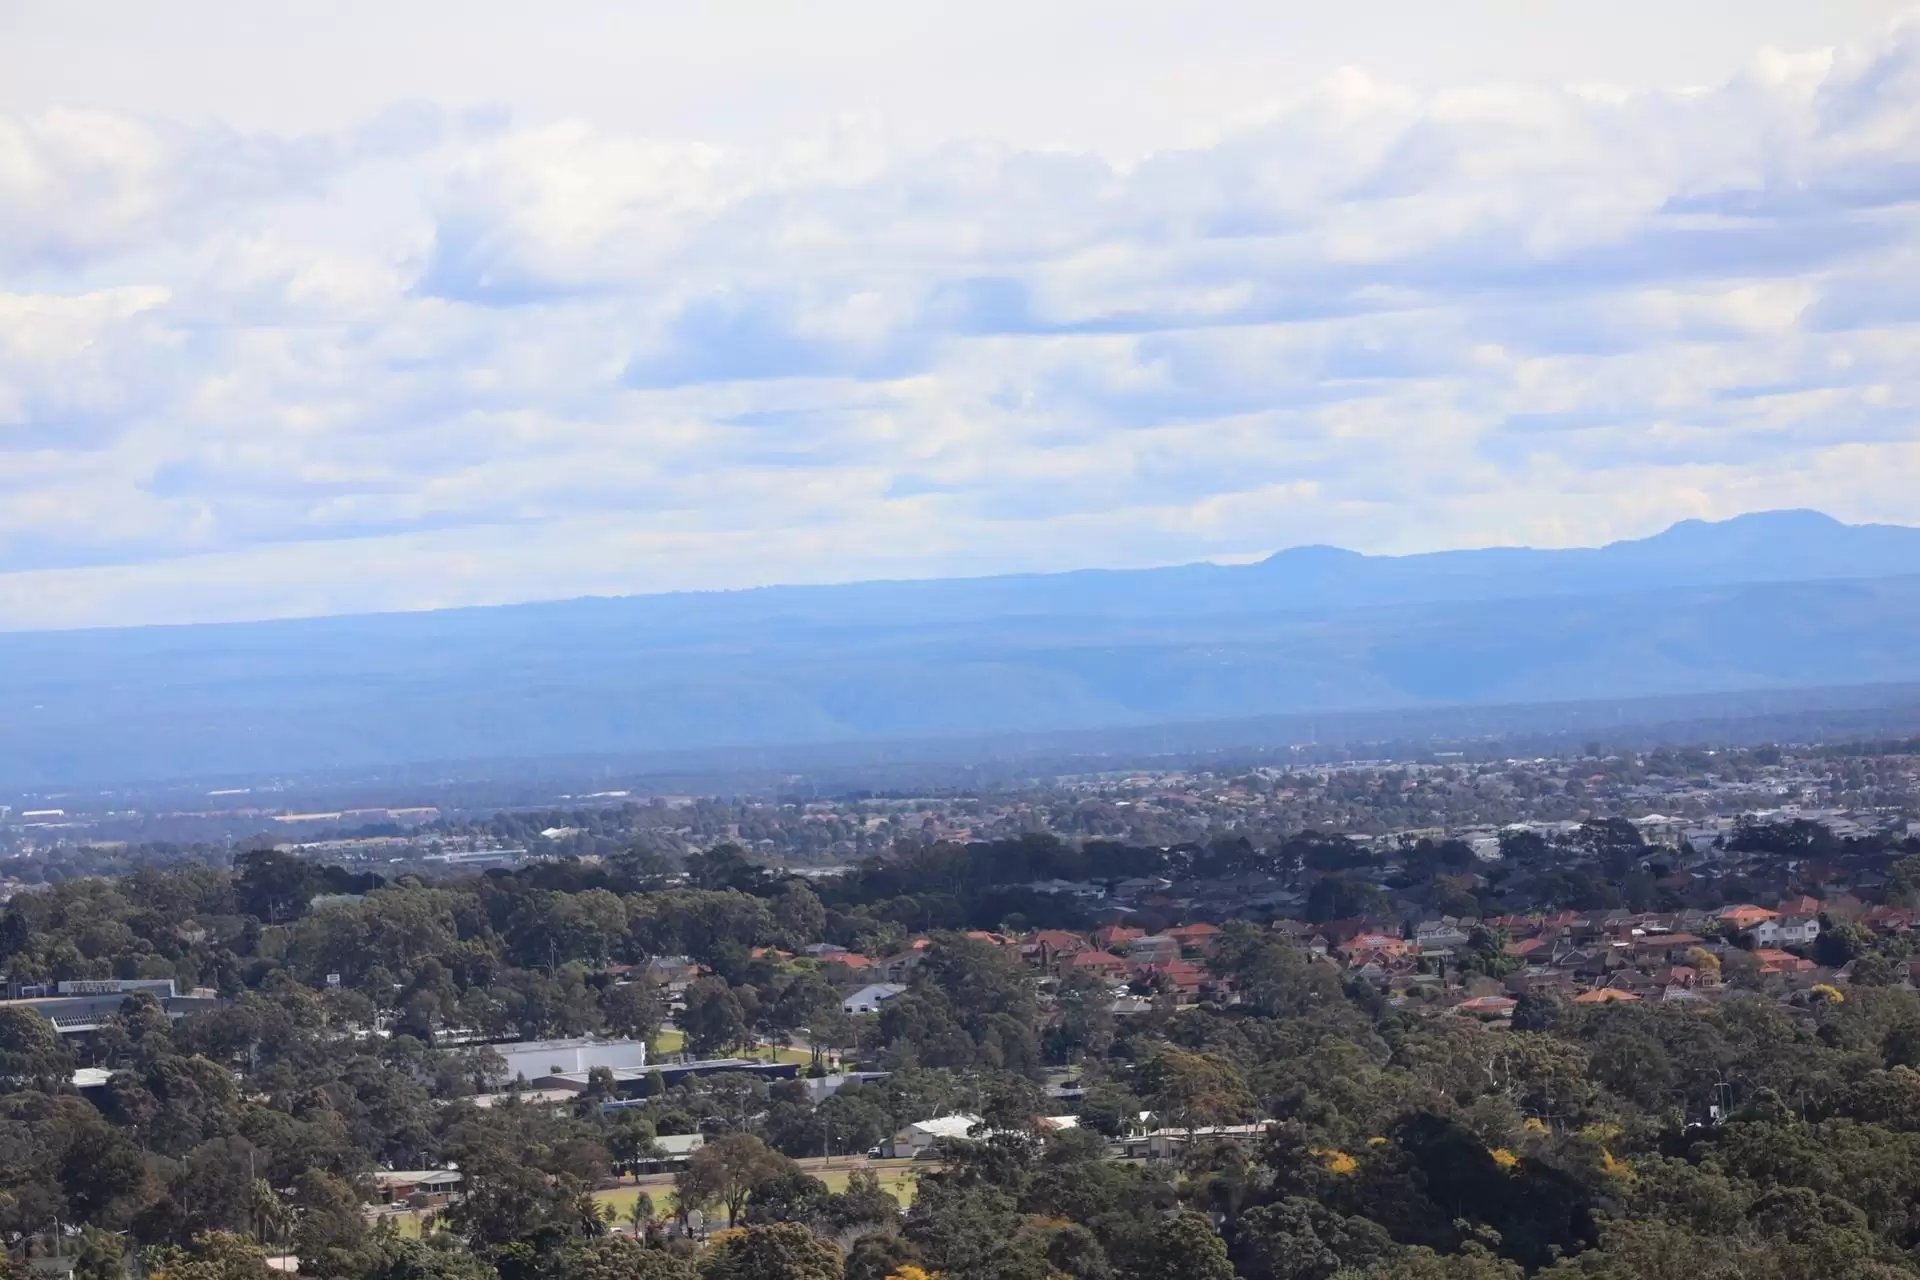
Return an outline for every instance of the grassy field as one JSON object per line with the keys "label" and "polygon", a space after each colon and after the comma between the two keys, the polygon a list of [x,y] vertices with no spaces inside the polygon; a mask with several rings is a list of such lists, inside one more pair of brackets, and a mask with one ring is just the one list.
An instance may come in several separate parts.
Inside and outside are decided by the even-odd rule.
{"label": "grassy field", "polygon": [[423,1215],[410,1212],[403,1212],[395,1214],[383,1214],[376,1218],[375,1222],[390,1222],[401,1237],[409,1239],[418,1239],[421,1233],[421,1226]]}
{"label": "grassy field", "polygon": [[[601,1204],[612,1206],[618,1223],[628,1224],[632,1207],[637,1197],[644,1191],[653,1198],[656,1219],[670,1217],[673,1187],[669,1179],[641,1185],[630,1185],[597,1191],[594,1196]],[[905,1207],[912,1203],[917,1187],[917,1172],[911,1162],[874,1163],[872,1169],[878,1177],[881,1188],[894,1196]],[[808,1172],[821,1179],[833,1193],[843,1192],[848,1184],[851,1168],[814,1168]]]}
{"label": "grassy field", "polygon": [[[747,1056],[763,1060],[797,1064],[805,1066],[812,1062],[810,1051],[787,1047],[764,1046]],[[651,1052],[657,1056],[679,1054],[686,1050],[685,1035],[676,1029],[658,1031],[651,1042]]]}
{"label": "grassy field", "polygon": [[[882,1189],[895,1196],[904,1207],[912,1205],[917,1187],[917,1172],[910,1162],[873,1164],[872,1170],[877,1176]],[[815,1169],[810,1172],[827,1184],[830,1191],[837,1193],[845,1191],[851,1171],[846,1169]]]}
{"label": "grassy field", "polygon": [[[622,1186],[595,1192],[596,1201],[613,1208],[618,1224],[629,1224],[632,1205],[643,1191],[653,1198],[656,1219],[665,1219],[671,1215],[672,1182],[670,1178],[658,1177],[643,1184]],[[868,1167],[877,1175],[881,1188],[894,1196],[904,1208],[911,1205],[916,1194],[918,1166],[910,1161],[872,1162]],[[808,1172],[822,1180],[833,1193],[845,1192],[854,1166],[822,1167],[809,1160]],[[389,1221],[403,1238],[419,1238],[423,1218],[431,1216],[407,1212],[383,1216],[382,1220]]]}

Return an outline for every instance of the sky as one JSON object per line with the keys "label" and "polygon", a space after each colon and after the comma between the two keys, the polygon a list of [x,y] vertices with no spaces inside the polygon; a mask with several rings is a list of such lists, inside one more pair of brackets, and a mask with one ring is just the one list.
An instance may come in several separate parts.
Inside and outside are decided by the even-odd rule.
{"label": "sky", "polygon": [[1606,5],[1358,0],[1338,6],[1084,2],[591,3],[16,0],[0,7],[0,629],[208,621],[804,582],[1245,559],[1309,542],[1387,553],[1494,544],[1588,545],[1752,510],[1813,506],[1846,520],[1920,524],[1920,13],[1869,0],[1618,0]]}

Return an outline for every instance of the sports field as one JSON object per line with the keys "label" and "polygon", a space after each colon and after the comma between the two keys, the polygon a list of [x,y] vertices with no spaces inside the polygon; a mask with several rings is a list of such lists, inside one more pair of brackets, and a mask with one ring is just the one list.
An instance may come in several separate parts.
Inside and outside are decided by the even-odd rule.
{"label": "sports field", "polygon": [[[670,1215],[671,1180],[662,1178],[637,1185],[628,1185],[597,1191],[594,1196],[601,1204],[613,1206],[618,1224],[628,1224],[633,1203],[643,1190],[653,1198],[656,1218],[664,1218]],[[904,1208],[912,1203],[917,1186],[917,1169],[911,1161],[872,1162],[869,1166],[878,1177],[881,1188],[894,1196]],[[805,1171],[823,1181],[832,1193],[844,1192],[853,1166],[822,1166],[816,1161],[807,1161]]]}

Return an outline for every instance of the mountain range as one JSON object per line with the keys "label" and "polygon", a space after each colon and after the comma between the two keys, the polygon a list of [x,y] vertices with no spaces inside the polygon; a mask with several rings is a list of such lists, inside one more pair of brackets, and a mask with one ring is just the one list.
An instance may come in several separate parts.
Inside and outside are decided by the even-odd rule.
{"label": "mountain range", "polygon": [[1508,548],[1378,557],[1322,546],[1294,548],[1253,563],[601,598],[485,608],[215,625],[0,634],[0,786],[385,767],[416,762],[1092,729],[1290,713],[1625,698],[1920,680],[1920,528],[1844,524],[1813,511],[1785,511],[1679,524],[1649,538],[1569,551]]}

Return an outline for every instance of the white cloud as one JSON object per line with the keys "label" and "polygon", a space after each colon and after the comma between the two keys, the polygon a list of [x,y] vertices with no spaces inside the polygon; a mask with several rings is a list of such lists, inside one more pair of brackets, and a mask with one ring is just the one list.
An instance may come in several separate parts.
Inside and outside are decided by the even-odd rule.
{"label": "white cloud", "polygon": [[49,110],[0,120],[0,625],[46,626],[392,608],[663,588],[1237,557],[1310,540],[1388,551],[1500,541],[1581,542],[1647,532],[1675,518],[1802,504],[1850,517],[1920,522],[1920,30],[1909,24],[1868,46],[1815,54],[1764,52],[1727,84],[1701,91],[1484,84],[1418,90],[1350,71],[1265,108],[1206,144],[1125,161],[979,140],[901,147],[857,128],[747,147],[410,106],[338,132],[286,139],[93,111]]}

